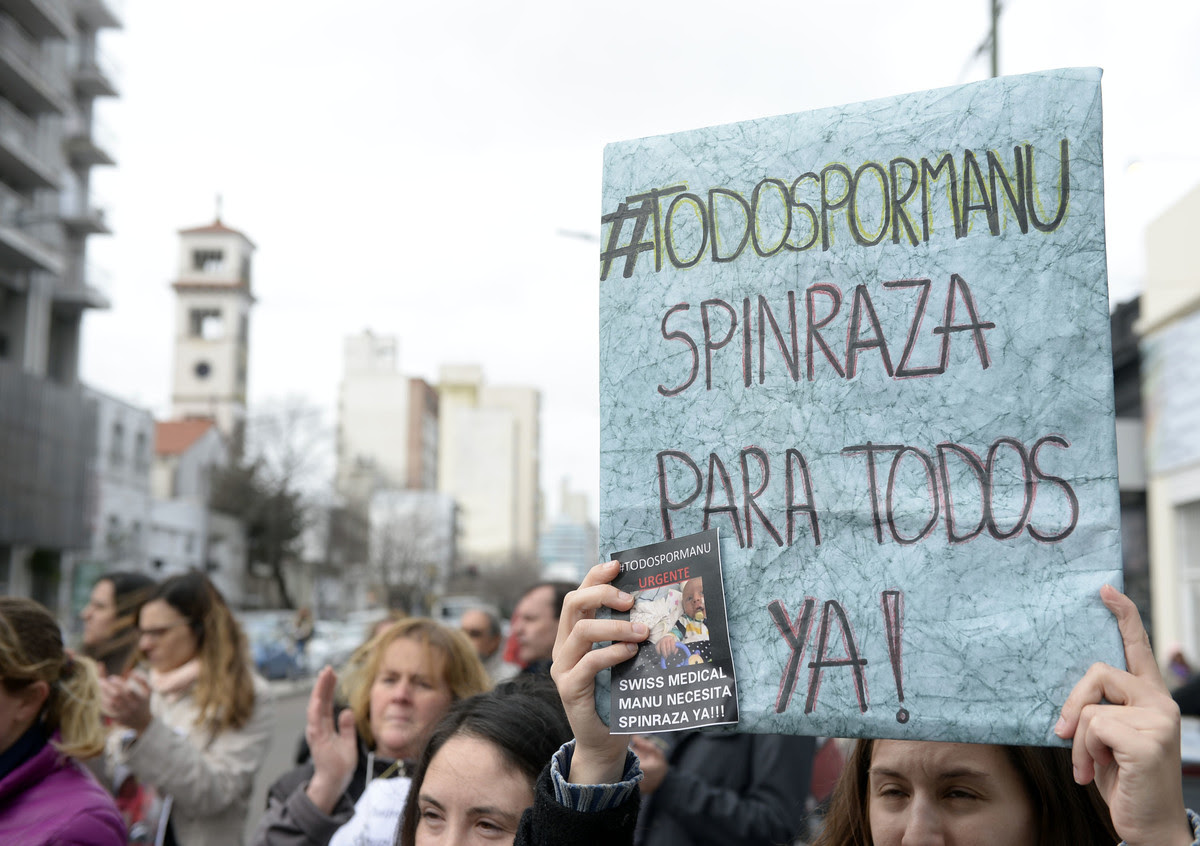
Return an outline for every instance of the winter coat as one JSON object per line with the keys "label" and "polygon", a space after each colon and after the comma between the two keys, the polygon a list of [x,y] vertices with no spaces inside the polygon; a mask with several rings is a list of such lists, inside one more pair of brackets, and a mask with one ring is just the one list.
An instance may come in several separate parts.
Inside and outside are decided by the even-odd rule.
{"label": "winter coat", "polygon": [[177,841],[184,846],[237,846],[241,845],[255,779],[264,762],[270,743],[274,709],[269,688],[261,678],[254,676],[255,708],[248,722],[241,729],[227,729],[214,735],[208,727],[194,724],[199,709],[193,697],[194,686],[172,701],[155,691],[150,698],[152,721],[137,739],[127,744],[118,732],[110,740],[110,759],[127,767],[142,783],[154,785],[159,792],[172,796],[171,825]]}
{"label": "winter coat", "polygon": [[775,843],[789,843],[803,833],[815,750],[813,737],[748,734],[711,734],[692,731],[672,734],[666,737],[673,746],[667,754],[669,769],[655,793],[643,797],[635,842],[641,846],[670,846],[681,842],[696,846],[763,846]]}
{"label": "winter coat", "polygon": [[549,766],[543,769],[535,785],[533,806],[523,813],[514,842],[514,846],[591,846],[598,843],[607,846],[621,846],[632,843],[639,805],[640,793],[636,788],[623,803],[615,807],[591,813],[583,813],[566,808],[556,799]]}
{"label": "winter coat", "polygon": [[356,804],[362,795],[368,782],[368,760],[372,771],[371,778],[376,778],[389,770],[391,761],[370,756],[363,740],[359,736],[357,763],[348,787],[330,814],[325,814],[313,804],[305,792],[314,772],[314,764],[309,761],[284,774],[271,785],[268,792],[267,809],[257,826],[251,842],[252,846],[326,846],[335,832],[354,817]]}
{"label": "winter coat", "polygon": [[27,846],[126,846],[126,829],[112,798],[79,763],[60,754],[52,744],[46,743],[38,752],[0,779],[0,843]]}

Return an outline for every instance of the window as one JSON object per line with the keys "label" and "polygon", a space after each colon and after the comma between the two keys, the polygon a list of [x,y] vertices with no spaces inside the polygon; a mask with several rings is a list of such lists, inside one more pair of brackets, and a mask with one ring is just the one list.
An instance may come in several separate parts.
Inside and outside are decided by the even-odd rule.
{"label": "window", "polygon": [[192,252],[193,265],[193,269],[206,273],[216,273],[222,271],[224,267],[224,255],[222,250],[216,249],[197,249]]}
{"label": "window", "polygon": [[223,318],[220,309],[210,308],[194,308],[189,313],[189,333],[191,337],[209,340],[220,340],[223,335]]}
{"label": "window", "polygon": [[124,445],[125,434],[123,424],[119,421],[113,423],[111,431],[111,440],[109,452],[111,464],[115,467],[119,467],[123,465],[125,460],[125,443]]}

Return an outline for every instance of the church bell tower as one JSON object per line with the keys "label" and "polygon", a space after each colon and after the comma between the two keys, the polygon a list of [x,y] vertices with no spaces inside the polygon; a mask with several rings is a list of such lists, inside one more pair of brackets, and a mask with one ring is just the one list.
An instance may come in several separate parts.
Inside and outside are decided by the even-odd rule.
{"label": "church bell tower", "polygon": [[181,230],[177,280],[172,284],[176,295],[172,414],[176,419],[205,418],[214,420],[236,456],[241,456],[245,429],[250,310],[254,302],[251,284],[251,268],[254,245],[244,234],[223,224],[219,217],[210,225]]}

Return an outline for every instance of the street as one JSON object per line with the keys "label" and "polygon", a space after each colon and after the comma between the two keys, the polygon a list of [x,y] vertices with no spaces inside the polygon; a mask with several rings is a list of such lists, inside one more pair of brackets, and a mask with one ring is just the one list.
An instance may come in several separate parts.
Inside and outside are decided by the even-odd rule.
{"label": "street", "polygon": [[272,782],[294,766],[294,759],[298,743],[304,732],[305,714],[311,680],[293,683],[284,682],[271,684],[275,695],[275,718],[271,744],[265,763],[255,782],[247,822],[245,838],[248,843],[266,806],[267,790]]}

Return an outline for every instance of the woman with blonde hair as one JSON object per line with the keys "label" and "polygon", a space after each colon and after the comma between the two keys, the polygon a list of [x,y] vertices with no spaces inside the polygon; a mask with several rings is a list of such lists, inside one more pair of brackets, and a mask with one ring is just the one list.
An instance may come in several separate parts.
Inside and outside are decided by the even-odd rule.
{"label": "woman with blonde hair", "polygon": [[127,832],[111,798],[76,760],[100,754],[104,744],[96,670],[87,658],[76,659],[64,650],[59,625],[44,607],[30,599],[0,596],[0,842],[36,846],[44,844],[78,844],[90,846],[123,846]]}
{"label": "woman with blonde hair", "polygon": [[491,684],[467,637],[428,618],[408,618],[396,622],[358,648],[348,663],[341,686],[348,707],[336,715],[333,702],[337,676],[326,666],[318,676],[308,707],[306,733],[312,760],[278,779],[269,790],[268,807],[254,837],[255,846],[392,844],[410,783],[411,770],[439,721],[454,702],[488,690]]}
{"label": "woman with blonde hair", "polygon": [[109,743],[110,763],[128,768],[142,784],[150,784],[170,799],[169,829],[178,843],[194,846],[241,843],[254,779],[266,756],[274,712],[265,681],[253,674],[246,638],[221,595],[204,574],[194,571],[163,580],[139,612],[140,650],[151,671],[148,678],[135,671],[127,680],[112,676],[101,681],[105,712],[126,731],[115,732]]}

